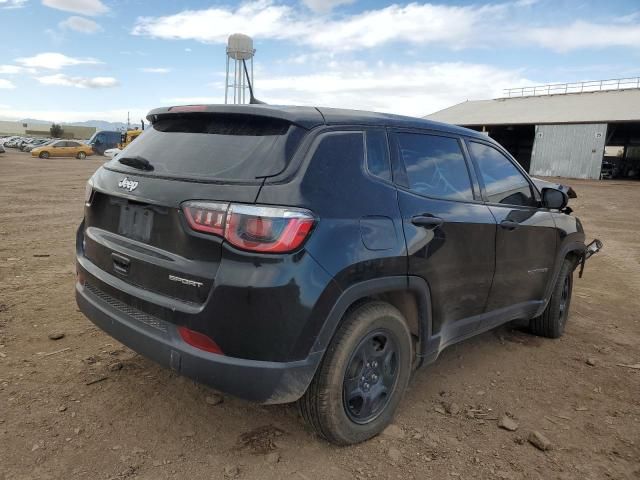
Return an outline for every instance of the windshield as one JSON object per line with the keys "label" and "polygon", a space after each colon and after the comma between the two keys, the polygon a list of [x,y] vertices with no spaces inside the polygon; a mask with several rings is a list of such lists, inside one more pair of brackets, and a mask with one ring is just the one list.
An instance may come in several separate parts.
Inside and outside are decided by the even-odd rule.
{"label": "windshield", "polygon": [[280,173],[287,165],[303,133],[299,128],[283,120],[245,115],[177,115],[173,114],[159,119],[123,150],[116,159],[107,164],[107,168],[127,172],[136,171],[133,167],[121,164],[117,159],[140,157],[149,162],[153,169],[152,175],[176,178],[252,182],[259,178]]}

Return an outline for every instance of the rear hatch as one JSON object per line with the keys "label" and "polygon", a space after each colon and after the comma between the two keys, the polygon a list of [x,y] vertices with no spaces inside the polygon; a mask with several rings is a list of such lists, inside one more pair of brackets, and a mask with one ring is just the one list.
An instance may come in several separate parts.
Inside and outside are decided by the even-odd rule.
{"label": "rear hatch", "polygon": [[[211,291],[221,258],[223,239],[196,232],[189,227],[180,205],[189,200],[205,200],[251,204],[255,202],[264,177],[276,175],[286,168],[306,129],[284,119],[239,114],[200,112],[196,113],[172,113],[153,116],[153,125],[92,177],[87,196],[83,248],[85,257],[100,270],[112,276],[103,276],[106,283],[129,285],[176,300],[177,310],[195,312],[197,306],[205,303]],[[122,288],[110,294],[127,303],[141,308],[134,294]],[[168,320],[172,319],[172,308],[152,312]]]}

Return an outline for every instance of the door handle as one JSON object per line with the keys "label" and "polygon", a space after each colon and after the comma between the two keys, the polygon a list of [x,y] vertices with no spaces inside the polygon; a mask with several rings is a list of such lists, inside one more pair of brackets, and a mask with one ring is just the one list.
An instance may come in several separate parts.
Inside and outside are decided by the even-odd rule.
{"label": "door handle", "polygon": [[443,218],[421,215],[412,217],[411,221],[414,225],[426,228],[432,229],[441,226],[444,222]]}
{"label": "door handle", "polygon": [[506,220],[504,220],[499,224],[501,228],[511,231],[516,229],[520,227],[520,224],[517,222]]}

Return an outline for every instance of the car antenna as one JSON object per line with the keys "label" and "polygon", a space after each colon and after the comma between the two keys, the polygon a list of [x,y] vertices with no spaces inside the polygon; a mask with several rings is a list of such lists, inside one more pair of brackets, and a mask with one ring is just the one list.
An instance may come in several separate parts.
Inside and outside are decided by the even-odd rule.
{"label": "car antenna", "polygon": [[247,82],[249,88],[250,98],[249,104],[266,104],[266,103],[257,99],[254,95],[251,81],[249,77],[245,59],[242,59],[243,67],[245,74]]}

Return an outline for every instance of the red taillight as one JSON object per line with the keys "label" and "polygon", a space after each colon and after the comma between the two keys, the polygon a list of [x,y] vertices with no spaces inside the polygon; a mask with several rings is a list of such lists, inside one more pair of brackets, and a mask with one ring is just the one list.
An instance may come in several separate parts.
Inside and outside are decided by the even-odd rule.
{"label": "red taillight", "polygon": [[296,209],[243,205],[230,205],[227,217],[227,226],[224,237],[233,245],[241,249],[269,253],[282,253],[292,251],[300,247],[308,235],[315,222],[314,218],[309,212]]}
{"label": "red taillight", "polygon": [[183,106],[174,106],[169,108],[168,110],[174,113],[200,112],[206,111],[208,107],[206,106],[208,105],[187,105]]}
{"label": "red taillight", "polygon": [[224,355],[223,351],[220,348],[212,339],[205,335],[183,326],[178,327],[178,331],[183,340],[188,344],[203,351]]}
{"label": "red taillight", "polygon": [[219,235],[224,238],[235,247],[246,250],[267,253],[283,253],[295,250],[301,246],[308,236],[315,222],[313,215],[309,211],[298,209],[234,204],[230,205],[220,203],[191,201],[183,204],[183,210],[191,228],[197,231]]}
{"label": "red taillight", "polygon": [[220,236],[224,236],[224,232],[226,221],[226,216],[228,208],[228,204],[223,203],[203,202],[188,202],[183,205],[183,210],[189,224],[194,230],[202,232],[215,234]]}

